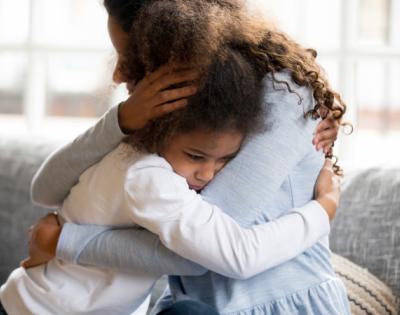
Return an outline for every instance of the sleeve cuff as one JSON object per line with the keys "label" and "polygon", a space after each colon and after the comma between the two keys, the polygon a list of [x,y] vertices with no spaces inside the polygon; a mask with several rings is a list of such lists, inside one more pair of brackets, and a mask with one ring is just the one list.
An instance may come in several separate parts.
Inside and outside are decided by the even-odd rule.
{"label": "sleeve cuff", "polygon": [[78,263],[80,254],[90,242],[100,234],[107,230],[111,229],[105,226],[91,225],[78,225],[70,223],[67,223],[63,225],[62,231],[57,245],[56,253],[56,257],[64,261],[76,264]]}
{"label": "sleeve cuff", "polygon": [[119,104],[116,106],[111,107],[107,113],[105,114],[104,118],[106,121],[106,126],[109,126],[111,130],[111,134],[114,134],[116,138],[121,139],[128,135],[123,132],[119,124],[118,118],[118,114]]}

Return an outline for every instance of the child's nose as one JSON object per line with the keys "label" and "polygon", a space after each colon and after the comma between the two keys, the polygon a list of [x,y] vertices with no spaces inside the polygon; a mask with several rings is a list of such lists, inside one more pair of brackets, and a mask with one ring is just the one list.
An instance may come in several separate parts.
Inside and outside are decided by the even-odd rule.
{"label": "child's nose", "polygon": [[203,182],[208,182],[212,180],[215,174],[216,170],[214,163],[208,163],[200,167],[202,168],[198,170],[197,175],[197,179],[202,181]]}

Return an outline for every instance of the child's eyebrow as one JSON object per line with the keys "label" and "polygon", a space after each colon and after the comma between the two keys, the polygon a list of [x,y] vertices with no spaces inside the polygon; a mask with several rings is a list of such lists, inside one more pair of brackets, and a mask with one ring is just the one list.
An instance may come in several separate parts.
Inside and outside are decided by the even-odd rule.
{"label": "child's eyebrow", "polygon": [[207,153],[195,148],[189,147],[186,149],[188,150],[195,153],[207,156],[209,156],[209,154],[207,154]]}
{"label": "child's eyebrow", "polygon": [[228,159],[232,159],[236,157],[239,152],[239,150],[235,151],[234,153],[224,156],[224,158]]}
{"label": "child's eyebrow", "polygon": [[[187,150],[191,151],[191,152],[206,156],[206,157],[210,157],[209,153],[208,155],[207,153],[195,148],[188,147]],[[238,149],[238,150],[230,154],[226,155],[221,158],[225,159],[233,159],[239,153],[240,149]]]}

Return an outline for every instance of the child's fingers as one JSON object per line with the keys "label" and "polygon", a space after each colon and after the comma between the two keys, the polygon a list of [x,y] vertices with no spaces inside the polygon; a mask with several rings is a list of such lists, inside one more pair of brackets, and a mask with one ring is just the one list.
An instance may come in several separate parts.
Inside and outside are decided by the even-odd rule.
{"label": "child's fingers", "polygon": [[184,108],[187,104],[188,103],[187,99],[181,99],[179,100],[174,102],[161,105],[158,106],[154,108],[153,113],[153,118],[156,118],[162,116],[179,109]]}
{"label": "child's fingers", "polygon": [[327,129],[325,130],[320,132],[315,136],[313,140],[313,144],[316,145],[323,141],[330,141],[332,144],[337,138],[337,133],[335,129]]}
{"label": "child's fingers", "polygon": [[41,261],[36,261],[30,257],[27,258],[20,262],[20,266],[26,269],[32,268],[43,264],[46,263]]}
{"label": "child's fingers", "polygon": [[319,143],[315,145],[316,150],[319,151],[322,149],[324,153],[328,153],[326,152],[333,147],[332,146],[333,142],[331,140],[327,140],[323,141],[317,142]]}
{"label": "child's fingers", "polygon": [[326,142],[321,144],[322,150],[322,151],[324,154],[328,154],[332,149],[333,147],[332,143],[330,141],[326,141]]}
{"label": "child's fingers", "polygon": [[326,158],[323,166],[321,170],[321,172],[328,172],[330,176],[332,183],[334,183],[334,187],[336,187],[340,192],[340,189],[341,177],[335,174],[333,167],[334,163],[331,158]]}
{"label": "child's fingers", "polygon": [[333,173],[333,163],[332,159],[326,158],[324,164],[322,168],[322,170],[328,171]]}
{"label": "child's fingers", "polygon": [[25,259],[20,262],[20,266],[26,269],[37,266],[38,265],[40,265],[36,263],[30,258],[32,257],[29,257]]}
{"label": "child's fingers", "polygon": [[319,123],[316,128],[315,133],[317,134],[327,129],[333,129],[337,131],[339,129],[340,123],[336,120],[330,117],[331,118],[326,118],[320,122]]}
{"label": "child's fingers", "polygon": [[331,126],[331,119],[324,119],[320,121],[317,126],[315,130],[315,134],[317,134],[322,131],[326,129],[329,129]]}
{"label": "child's fingers", "polygon": [[29,258],[27,258],[25,259],[20,262],[20,266],[24,268],[28,268],[26,267],[28,262]]}

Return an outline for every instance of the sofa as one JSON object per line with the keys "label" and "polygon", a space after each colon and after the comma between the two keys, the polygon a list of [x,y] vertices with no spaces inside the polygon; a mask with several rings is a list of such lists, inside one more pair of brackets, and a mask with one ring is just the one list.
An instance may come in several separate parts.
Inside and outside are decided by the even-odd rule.
{"label": "sofa", "polygon": [[[341,256],[334,256],[335,269],[344,280],[350,294],[354,294],[351,298],[354,307],[353,314],[395,314],[394,308],[387,307],[387,303],[392,303],[400,297],[400,169],[388,169],[372,168],[346,175],[343,182],[341,203],[331,231],[331,250]],[[30,200],[29,189],[32,177],[47,155],[60,145],[60,141],[50,141],[46,139],[34,137],[0,136],[0,283],[5,282],[9,274],[27,254],[27,231],[30,225],[50,210],[33,205]],[[165,278],[158,283],[152,298],[153,302],[160,294],[165,285]],[[373,311],[372,298],[381,310]],[[359,293],[364,296],[358,298]]]}

